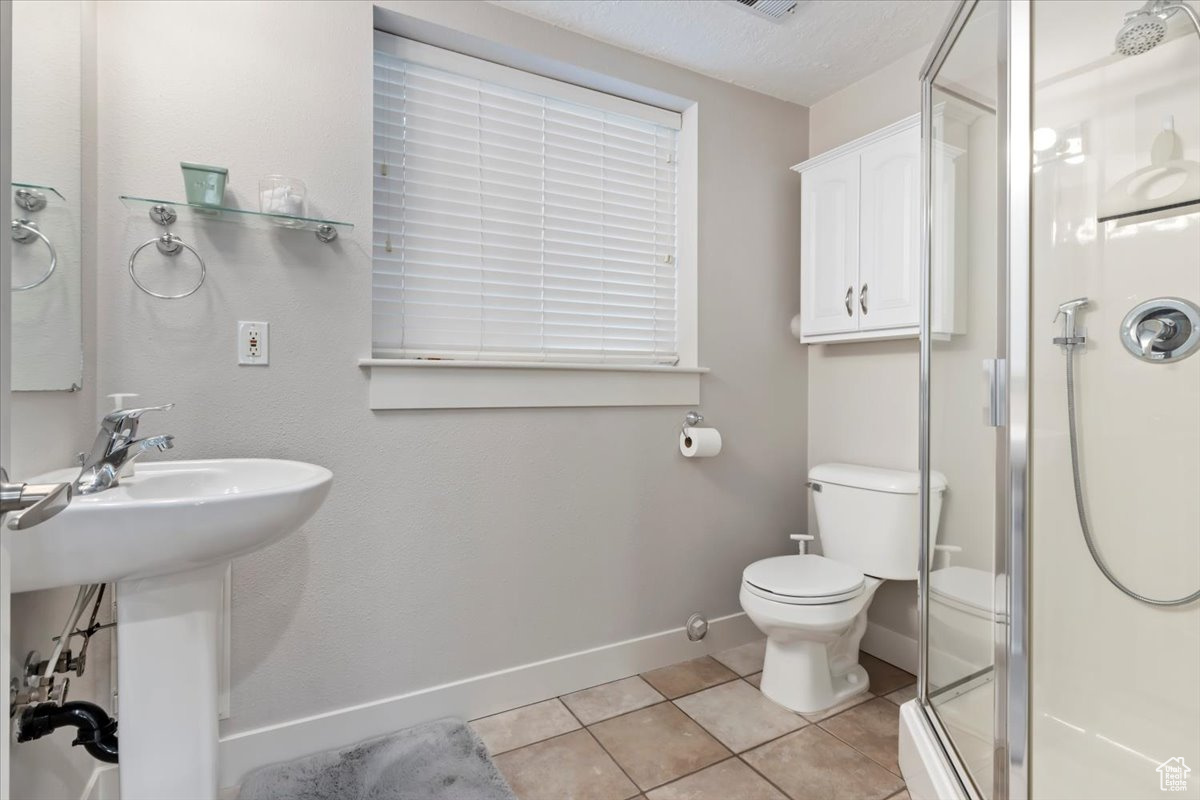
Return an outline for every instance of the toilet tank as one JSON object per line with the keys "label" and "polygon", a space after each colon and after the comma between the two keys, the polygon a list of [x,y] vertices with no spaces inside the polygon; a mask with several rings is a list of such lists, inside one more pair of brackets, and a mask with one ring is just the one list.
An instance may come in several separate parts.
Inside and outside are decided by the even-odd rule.
{"label": "toilet tank", "polygon": [[[919,473],[843,463],[829,463],[813,467],[809,473],[812,501],[815,509],[822,552],[826,557],[855,566],[867,575],[892,580],[916,580],[919,557],[920,526]],[[930,523],[936,533],[946,482],[945,477],[934,470],[931,474]]]}

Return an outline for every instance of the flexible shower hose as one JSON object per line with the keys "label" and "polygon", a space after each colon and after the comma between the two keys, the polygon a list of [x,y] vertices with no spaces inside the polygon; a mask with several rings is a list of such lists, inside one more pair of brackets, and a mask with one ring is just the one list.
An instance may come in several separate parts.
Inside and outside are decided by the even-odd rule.
{"label": "flexible shower hose", "polygon": [[1085,543],[1095,564],[1110,583],[1126,595],[1140,602],[1154,606],[1178,606],[1187,604],[1200,598],[1200,589],[1181,598],[1169,599],[1151,598],[1133,591],[1121,582],[1103,560],[1093,539],[1084,502],[1080,473],[1076,424],[1076,409],[1074,383],[1074,345],[1068,343],[1066,350],[1067,395],[1070,450],[1073,470],[1074,490],[1079,521]]}

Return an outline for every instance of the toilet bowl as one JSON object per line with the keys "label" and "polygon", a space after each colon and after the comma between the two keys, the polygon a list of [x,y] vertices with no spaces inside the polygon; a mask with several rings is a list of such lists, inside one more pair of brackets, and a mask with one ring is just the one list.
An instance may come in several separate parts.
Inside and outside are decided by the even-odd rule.
{"label": "toilet bowl", "polygon": [[[780,556],[755,563],[744,572],[740,601],[748,616],[768,638],[760,689],[767,697],[788,708],[801,713],[820,711],[866,690],[869,682],[865,671],[858,663],[858,646],[865,631],[866,611],[881,580],[866,576],[850,567],[817,555]],[[804,596],[779,593],[784,591],[814,593],[814,589],[801,587],[800,580],[789,586],[763,580],[754,568],[773,565],[781,572],[792,571],[799,575],[811,574],[817,568],[846,573],[845,586],[853,585],[853,589],[838,589],[842,596]],[[776,586],[775,590],[766,589],[763,584]]]}
{"label": "toilet bowl", "polygon": [[[739,601],[747,615],[768,638],[760,689],[768,698],[798,713],[821,712],[869,689],[869,678],[858,662],[859,646],[866,629],[868,607],[883,580],[916,580],[920,532],[919,474],[850,464],[822,464],[808,473],[824,556],[805,554],[767,558],[744,569]],[[930,499],[931,529],[936,531],[946,479],[933,472]]]}

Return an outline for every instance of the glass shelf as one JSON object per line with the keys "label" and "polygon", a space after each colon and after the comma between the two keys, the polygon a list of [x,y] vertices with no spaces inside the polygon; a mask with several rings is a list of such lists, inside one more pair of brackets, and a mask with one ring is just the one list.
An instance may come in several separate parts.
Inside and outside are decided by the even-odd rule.
{"label": "glass shelf", "polygon": [[325,219],[268,213],[245,209],[184,203],[123,195],[119,198],[131,210],[145,210],[150,213],[151,219],[159,224],[170,224],[176,220],[170,219],[165,222],[159,209],[167,209],[178,217],[198,221],[219,221],[239,223],[261,228],[274,228],[313,231],[321,242],[333,242],[341,232],[352,232],[354,224]]}
{"label": "glass shelf", "polygon": [[60,199],[65,201],[65,197],[55,188],[51,186],[30,183],[12,182],[11,186],[15,189],[27,189],[52,193]]}

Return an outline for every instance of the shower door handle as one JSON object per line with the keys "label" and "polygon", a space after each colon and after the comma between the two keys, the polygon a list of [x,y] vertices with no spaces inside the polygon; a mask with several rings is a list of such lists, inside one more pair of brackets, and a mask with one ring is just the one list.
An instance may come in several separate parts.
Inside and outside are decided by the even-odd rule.
{"label": "shower door handle", "polygon": [[987,380],[987,411],[985,422],[990,427],[1004,427],[1007,423],[1007,367],[1006,360],[1001,358],[991,358],[983,360],[983,367]]}

